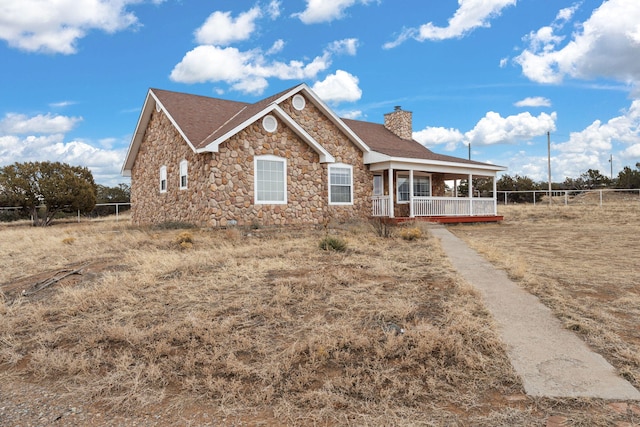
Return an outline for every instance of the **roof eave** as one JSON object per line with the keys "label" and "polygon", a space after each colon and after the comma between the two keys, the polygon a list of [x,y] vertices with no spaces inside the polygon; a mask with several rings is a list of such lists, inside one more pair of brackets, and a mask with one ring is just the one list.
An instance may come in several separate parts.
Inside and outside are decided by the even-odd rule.
{"label": "roof eave", "polygon": [[186,136],[175,120],[163,105],[154,93],[152,89],[149,89],[140,115],[121,170],[122,176],[131,176],[131,171],[144,136],[154,108],[158,111],[163,111],[178,132],[194,152],[196,151],[195,147]]}
{"label": "roof eave", "polygon": [[479,171],[496,173],[507,170],[507,167],[485,163],[468,163],[426,159],[415,158],[397,157],[387,155],[377,152],[372,152],[369,156],[365,155],[365,164],[369,164],[371,170],[376,170],[376,164],[385,167],[392,166],[395,168],[401,168],[403,165],[409,167],[423,166],[437,172],[470,171]]}

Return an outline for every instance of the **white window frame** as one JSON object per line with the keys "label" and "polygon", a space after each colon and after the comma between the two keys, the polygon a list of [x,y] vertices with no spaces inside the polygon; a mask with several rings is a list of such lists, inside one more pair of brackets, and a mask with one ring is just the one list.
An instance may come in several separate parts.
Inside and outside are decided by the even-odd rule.
{"label": "white window frame", "polygon": [[182,191],[183,190],[188,188],[188,161],[186,160],[182,160],[179,165],[180,176],[179,177],[179,187]]}
{"label": "white window frame", "polygon": [[167,169],[165,165],[164,165],[160,167],[159,187],[160,193],[166,193],[167,191]]}
{"label": "white window frame", "polygon": [[[432,179],[431,174],[426,173],[414,172],[414,197],[430,197],[432,194]],[[409,186],[409,173],[402,172],[397,174],[396,181],[396,200],[398,204],[409,203],[409,199],[401,199],[400,187],[405,181]],[[416,196],[415,192],[416,177],[429,178],[429,196]],[[412,192],[409,192],[409,198],[410,198]]]}
{"label": "white window frame", "polygon": [[[328,199],[329,205],[353,205],[353,167],[350,165],[338,163],[328,165]],[[332,202],[332,185],[331,181],[332,171],[332,170],[336,169],[349,169],[349,179],[350,201],[348,202]],[[340,185],[344,187],[347,185],[341,184],[333,184],[336,185]]]}
{"label": "white window frame", "polygon": [[[254,204],[258,205],[261,204],[287,204],[287,163],[286,158],[270,155],[254,156]],[[259,198],[259,187],[265,183],[259,183],[258,174],[258,165],[260,161],[278,162],[282,164],[283,200],[271,200],[267,199],[261,200]]]}

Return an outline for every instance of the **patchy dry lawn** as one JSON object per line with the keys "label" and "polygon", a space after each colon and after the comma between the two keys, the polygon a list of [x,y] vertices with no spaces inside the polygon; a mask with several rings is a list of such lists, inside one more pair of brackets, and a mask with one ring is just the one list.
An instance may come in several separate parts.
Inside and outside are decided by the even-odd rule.
{"label": "patchy dry lawn", "polygon": [[564,323],[567,328],[580,334],[587,343],[611,362],[625,378],[638,388],[640,384],[640,204],[636,196],[635,202],[609,203],[602,206],[521,206],[499,207],[506,220],[502,224],[453,227],[449,229],[495,264],[503,268],[526,289],[540,298]]}
{"label": "patchy dry lawn", "polygon": [[[46,229],[0,224],[0,401],[12,388],[31,383],[65,395],[71,401],[85,401],[88,408],[133,420],[153,411],[164,414],[163,425],[184,424],[186,414],[200,421],[214,417],[226,424],[320,425],[544,425],[551,415],[572,425],[606,425],[635,421],[633,413],[595,399],[527,399],[495,332],[493,321],[476,294],[452,269],[437,244],[424,229],[423,236],[411,241],[399,237],[380,238],[368,224],[337,225],[326,230],[280,229],[243,230],[153,229],[132,228],[122,221],[56,225]],[[575,293],[585,304],[597,296],[598,306],[580,311],[568,295],[572,327],[596,342],[615,340],[615,351],[607,348],[607,356],[638,386],[637,341],[631,339],[638,308],[635,272],[615,278],[618,287],[627,291],[612,294],[580,284]],[[522,242],[514,214],[512,219],[498,226],[455,227],[454,231],[487,247],[500,247],[510,258],[502,257],[527,279],[539,268],[526,254],[551,247],[540,241]],[[576,265],[563,265],[556,255],[555,265],[541,281],[553,281],[561,296]],[[589,278],[610,277],[604,270],[614,264],[610,253],[598,257],[592,253]],[[326,233],[346,241],[346,252],[321,251],[319,243]],[[490,236],[497,234],[526,249],[516,252]],[[611,307],[603,308],[601,293],[610,296]],[[566,258],[560,241],[556,250]],[[573,220],[568,212],[560,222]],[[536,293],[544,286],[529,286]],[[48,281],[72,273],[58,281]]]}

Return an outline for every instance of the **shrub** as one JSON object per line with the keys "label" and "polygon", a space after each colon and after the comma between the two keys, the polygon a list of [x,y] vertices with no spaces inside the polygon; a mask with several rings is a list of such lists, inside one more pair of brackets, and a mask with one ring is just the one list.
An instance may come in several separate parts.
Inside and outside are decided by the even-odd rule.
{"label": "shrub", "polygon": [[76,239],[73,237],[67,237],[62,240],[62,243],[69,245],[73,244],[74,243]]}
{"label": "shrub", "polygon": [[323,250],[329,251],[330,250],[341,252],[346,251],[346,241],[338,237],[330,236],[325,236],[320,242],[319,247]]}
{"label": "shrub", "polygon": [[392,232],[391,231],[391,226],[385,219],[381,218],[373,218],[370,222],[376,234],[380,237],[387,238],[391,237]]}
{"label": "shrub", "polygon": [[178,234],[175,239],[175,243],[182,249],[188,249],[192,247],[193,245],[193,236],[191,232],[185,231]]}
{"label": "shrub", "polygon": [[410,241],[418,239],[422,237],[422,232],[419,228],[415,227],[411,227],[413,228],[406,228],[404,229],[400,232],[400,236],[405,240]]}

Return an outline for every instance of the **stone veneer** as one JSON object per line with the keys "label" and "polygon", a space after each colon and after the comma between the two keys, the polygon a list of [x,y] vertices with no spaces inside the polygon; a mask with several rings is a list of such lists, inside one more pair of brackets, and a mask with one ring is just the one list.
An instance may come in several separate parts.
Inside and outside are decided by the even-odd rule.
{"label": "stone veneer", "polygon": [[[270,133],[263,129],[261,118],[220,145],[218,153],[196,154],[182,138],[163,112],[154,111],[148,125],[132,170],[132,219],[135,224],[156,224],[171,221],[189,222],[201,226],[226,226],[235,223],[239,225],[274,225],[319,224],[332,219],[340,221],[355,217],[367,217],[371,210],[372,175],[363,163],[363,154],[326,116],[307,100],[306,107],[301,111],[295,110],[289,98],[279,105],[335,158],[336,162],[353,166],[353,205],[328,205],[328,164],[321,164],[317,153],[279,119],[276,131]],[[287,158],[287,205],[254,204],[254,156],[268,155]],[[188,189],[179,189],[179,165],[182,159],[188,160]],[[161,194],[159,180],[162,165],[167,167],[167,191]]]}
{"label": "stone veneer", "polygon": [[390,113],[384,114],[384,127],[399,137],[406,140],[410,140],[413,138],[412,133],[413,133],[412,126],[412,112],[402,110],[399,106],[396,106],[394,111]]}

